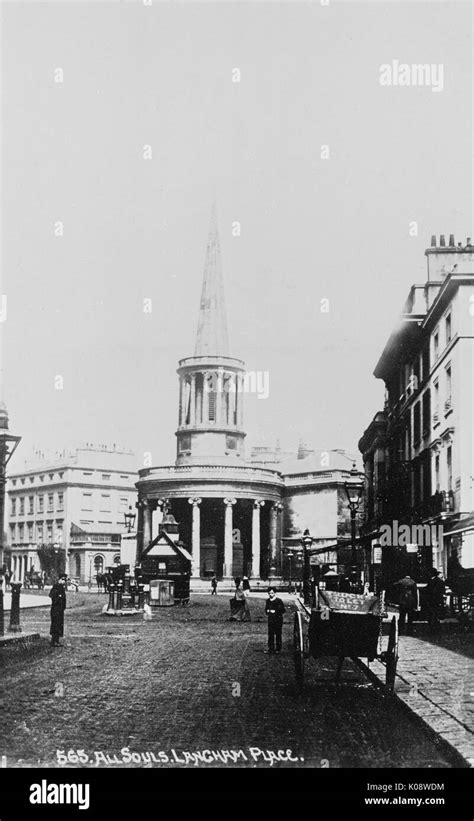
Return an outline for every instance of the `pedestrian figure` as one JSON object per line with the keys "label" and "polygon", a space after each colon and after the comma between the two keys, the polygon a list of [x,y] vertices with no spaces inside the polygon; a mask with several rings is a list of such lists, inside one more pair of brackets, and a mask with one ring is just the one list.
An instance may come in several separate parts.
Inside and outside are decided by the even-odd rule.
{"label": "pedestrian figure", "polygon": [[214,575],[211,580],[211,595],[216,595],[217,593],[217,580],[215,575]]}
{"label": "pedestrian figure", "polygon": [[245,595],[240,578],[236,578],[235,581],[236,588],[234,596],[230,601],[231,616],[229,620],[238,621],[251,621],[250,612],[246,596]]}
{"label": "pedestrian figure", "polygon": [[282,645],[282,637],[283,615],[285,608],[282,600],[276,596],[276,591],[274,587],[270,587],[268,591],[268,598],[265,605],[265,612],[268,618],[268,654],[280,653]]}
{"label": "pedestrian figure", "polygon": [[433,568],[430,574],[430,578],[427,584],[426,591],[428,614],[428,624],[431,632],[437,631],[440,627],[440,619],[443,614],[444,606],[445,583],[440,576],[440,572]]}
{"label": "pedestrian figure", "polygon": [[394,583],[399,589],[399,634],[405,633],[405,626],[407,635],[411,635],[413,630],[413,619],[417,604],[417,587],[415,581],[408,575]]}
{"label": "pedestrian figure", "polygon": [[66,602],[65,577],[60,577],[56,583],[52,587],[49,595],[52,601],[51,608],[51,625],[50,629],[51,641],[51,646],[60,646],[59,642],[59,638],[63,636],[64,632],[64,612],[66,608]]}
{"label": "pedestrian figure", "polygon": [[250,584],[249,580],[247,576],[244,576],[242,582],[242,588],[244,592],[244,595],[248,598],[250,594]]}

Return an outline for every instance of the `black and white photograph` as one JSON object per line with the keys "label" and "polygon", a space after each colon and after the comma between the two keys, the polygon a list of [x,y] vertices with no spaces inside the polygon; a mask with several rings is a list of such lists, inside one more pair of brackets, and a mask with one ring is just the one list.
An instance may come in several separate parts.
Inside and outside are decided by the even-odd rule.
{"label": "black and white photograph", "polygon": [[0,821],[51,813],[62,818],[147,811],[165,793],[191,809],[190,787],[206,790],[208,810],[224,811],[223,784],[246,803],[246,782],[282,798],[281,811],[302,812],[301,789],[317,812],[403,813],[473,820],[467,785],[474,762],[474,401],[473,0],[1,0],[0,227],[0,648],[3,714],[0,742]]}

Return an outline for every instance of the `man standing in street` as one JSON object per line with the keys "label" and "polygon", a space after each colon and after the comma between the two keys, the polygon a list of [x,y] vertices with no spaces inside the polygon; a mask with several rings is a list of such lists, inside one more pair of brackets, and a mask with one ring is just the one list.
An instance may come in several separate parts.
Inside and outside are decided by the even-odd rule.
{"label": "man standing in street", "polygon": [[428,612],[428,622],[429,628],[432,633],[436,631],[440,628],[440,619],[443,614],[444,605],[445,585],[444,581],[441,579],[439,571],[433,568],[430,574],[430,578],[426,587],[426,593]]}
{"label": "man standing in street", "polygon": [[64,612],[66,608],[66,593],[65,586],[66,580],[63,575],[52,587],[49,595],[52,601],[51,608],[51,625],[50,629],[51,641],[51,646],[55,647],[60,646],[59,642],[59,638],[63,636],[64,630]]}
{"label": "man standing in street", "polygon": [[285,607],[281,599],[276,597],[276,592],[274,587],[270,587],[268,591],[268,598],[265,605],[265,612],[268,618],[268,654],[280,653],[282,645],[282,637],[283,615]]}
{"label": "man standing in street", "polygon": [[401,636],[405,631],[406,624],[406,634],[411,635],[413,628],[413,619],[417,604],[417,586],[414,580],[408,575],[394,583],[399,592],[398,598],[399,606],[399,632]]}

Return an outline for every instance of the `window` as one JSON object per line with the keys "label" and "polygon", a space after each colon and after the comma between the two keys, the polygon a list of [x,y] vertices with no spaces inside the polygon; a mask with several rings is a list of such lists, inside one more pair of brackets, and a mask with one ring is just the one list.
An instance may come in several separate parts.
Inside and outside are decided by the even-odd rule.
{"label": "window", "polygon": [[39,495],[38,498],[38,511],[39,513],[43,513],[44,511],[44,497],[43,495]]}
{"label": "window", "polygon": [[54,474],[49,474],[49,478],[51,482],[52,481],[54,480]]}
{"label": "window", "polygon": [[29,524],[28,527],[28,540],[31,544],[32,543],[34,538],[33,531],[33,524]]}
{"label": "window", "polygon": [[19,502],[19,515],[24,515],[25,509],[24,511],[25,505],[25,499],[24,497],[20,497]]}
{"label": "window", "polygon": [[110,480],[111,476],[111,474],[102,474],[102,479],[105,480]]}
{"label": "window", "polygon": [[11,501],[11,515],[14,516],[16,515],[16,498],[12,498]]}
{"label": "window", "polygon": [[431,425],[431,416],[430,395],[430,391],[428,390],[423,394],[422,403],[422,413],[423,417],[422,424],[422,431],[424,437],[428,436],[430,431]]}
{"label": "window", "polygon": [[111,512],[111,509],[110,494],[101,494],[101,499],[100,512]]}
{"label": "window", "polygon": [[439,422],[439,382],[437,381],[433,383],[434,397],[433,420],[435,424]]}
{"label": "window", "polygon": [[58,495],[58,511],[62,511],[64,508],[64,494],[63,492],[59,492]]}
{"label": "window", "polygon": [[12,485],[15,486],[16,486],[17,480],[15,479],[12,480]]}
{"label": "window", "polygon": [[10,544],[14,544],[15,543],[16,531],[16,525],[11,525],[10,528]]}
{"label": "window", "polygon": [[29,496],[28,498],[29,506],[29,511],[28,509],[29,514],[34,514],[34,496]]}
{"label": "window", "polygon": [[40,477],[39,477],[41,482],[45,481],[44,480],[44,475],[40,475]]}
{"label": "window", "polygon": [[119,476],[121,477],[119,478],[124,479],[128,479],[128,475],[124,474]]}
{"label": "window", "polygon": [[413,443],[415,447],[419,444],[421,436],[421,413],[420,402],[417,402],[414,407],[413,418]]}
{"label": "window", "polygon": [[53,511],[54,507],[54,494],[48,494],[48,511]]}
{"label": "window", "polygon": [[94,569],[96,574],[99,573],[103,573],[104,567],[104,557],[99,555],[94,557]]}
{"label": "window", "polygon": [[446,315],[445,324],[446,338],[446,342],[447,346],[450,343],[451,339],[451,314]]}
{"label": "window", "polygon": [[445,412],[449,411],[451,408],[451,398],[452,382],[451,367],[450,365],[446,367],[446,393]]}
{"label": "window", "polygon": [[448,445],[447,452],[447,476],[448,492],[452,492],[452,447]]}
{"label": "window", "polygon": [[433,338],[434,357],[435,361],[438,358],[439,354],[439,333],[440,332],[436,331]]}
{"label": "window", "polygon": [[53,529],[52,522],[48,522],[47,525],[47,539],[48,543],[52,543],[53,539]]}
{"label": "window", "polygon": [[209,421],[215,421],[216,405],[216,394],[214,391],[210,391],[208,395],[208,405],[209,413],[208,415]]}
{"label": "window", "polygon": [[23,543],[24,537],[24,525],[22,524],[20,524],[18,529],[19,533],[19,542],[22,543]]}
{"label": "window", "polygon": [[435,458],[435,486],[436,492],[440,492],[440,457],[438,453]]}
{"label": "window", "polygon": [[82,510],[85,511],[91,511],[93,510],[92,503],[92,493],[90,492],[83,492],[82,495]]}
{"label": "window", "polygon": [[85,476],[92,476],[93,474],[93,472],[91,471],[87,471],[89,472],[84,471],[83,474]]}
{"label": "window", "polygon": [[43,542],[43,524],[38,524],[37,527],[37,539],[40,544]]}

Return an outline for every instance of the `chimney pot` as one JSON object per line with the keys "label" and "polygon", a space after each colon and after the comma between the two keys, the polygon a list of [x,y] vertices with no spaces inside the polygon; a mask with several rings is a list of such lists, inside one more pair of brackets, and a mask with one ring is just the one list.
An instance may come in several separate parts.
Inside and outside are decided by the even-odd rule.
{"label": "chimney pot", "polygon": [[433,235],[431,237],[431,247],[436,247],[436,237],[437,236]]}
{"label": "chimney pot", "polygon": [[471,245],[471,239],[469,236],[466,241],[466,245],[469,246]]}
{"label": "chimney pot", "polygon": [[454,235],[455,234],[450,234],[449,241],[449,245],[451,246],[455,246]]}
{"label": "chimney pot", "polygon": [[458,247],[461,248],[462,247],[462,243],[460,242],[458,242]]}
{"label": "chimney pot", "polygon": [[445,235],[440,235],[440,245],[441,247],[445,247]]}

